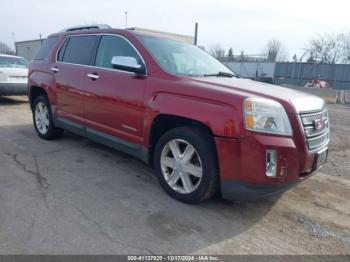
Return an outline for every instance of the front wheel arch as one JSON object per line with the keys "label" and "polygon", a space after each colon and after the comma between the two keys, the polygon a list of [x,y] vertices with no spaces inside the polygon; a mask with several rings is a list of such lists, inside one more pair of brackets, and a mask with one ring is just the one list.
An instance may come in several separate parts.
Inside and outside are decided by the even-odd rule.
{"label": "front wheel arch", "polygon": [[[199,121],[193,119],[177,116],[176,115],[160,114],[153,120],[149,137],[149,163],[152,164],[153,162],[153,156],[155,147],[159,139],[163,134],[172,129],[179,127],[192,127],[200,129],[207,133],[211,138],[214,143],[214,135],[212,131],[209,126]],[[217,156],[216,148],[215,146],[215,152]]]}

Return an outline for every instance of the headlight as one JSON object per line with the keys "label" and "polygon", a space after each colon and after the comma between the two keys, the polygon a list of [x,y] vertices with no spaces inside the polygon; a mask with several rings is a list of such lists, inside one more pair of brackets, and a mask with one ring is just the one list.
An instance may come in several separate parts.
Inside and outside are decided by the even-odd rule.
{"label": "headlight", "polygon": [[292,131],[289,119],[282,105],[279,103],[273,100],[262,98],[248,98],[244,101],[244,105],[245,123],[246,129],[254,131],[284,135],[292,135]]}

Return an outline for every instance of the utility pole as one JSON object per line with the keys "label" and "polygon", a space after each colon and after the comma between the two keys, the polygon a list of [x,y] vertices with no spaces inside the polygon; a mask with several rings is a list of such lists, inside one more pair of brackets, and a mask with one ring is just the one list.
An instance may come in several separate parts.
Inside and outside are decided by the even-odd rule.
{"label": "utility pole", "polygon": [[17,56],[17,50],[15,38],[15,34],[16,33],[12,32],[13,43],[15,48],[15,53]]}
{"label": "utility pole", "polygon": [[195,29],[194,40],[194,45],[197,45],[198,35],[198,24],[196,21],[195,25]]}
{"label": "utility pole", "polygon": [[128,17],[128,13],[129,12],[125,11],[125,28],[127,28],[127,24],[128,20],[127,22]]}

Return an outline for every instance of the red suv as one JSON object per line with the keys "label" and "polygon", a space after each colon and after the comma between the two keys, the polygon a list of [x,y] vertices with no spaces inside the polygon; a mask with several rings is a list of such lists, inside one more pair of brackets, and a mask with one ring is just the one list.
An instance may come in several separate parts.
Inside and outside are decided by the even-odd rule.
{"label": "red suv", "polygon": [[182,202],[195,203],[207,199],[219,191],[225,199],[249,199],[268,196],[285,191],[311,175],[326,162],[330,136],[328,114],[324,101],[320,98],[281,87],[240,78],[227,67],[196,46],[154,35],[127,30],[90,28],[86,30],[77,30],[50,35],[29,67],[29,94],[35,130],[41,138],[50,140],[60,137],[65,129],[125,152],[152,165],[161,185],[168,194]]}

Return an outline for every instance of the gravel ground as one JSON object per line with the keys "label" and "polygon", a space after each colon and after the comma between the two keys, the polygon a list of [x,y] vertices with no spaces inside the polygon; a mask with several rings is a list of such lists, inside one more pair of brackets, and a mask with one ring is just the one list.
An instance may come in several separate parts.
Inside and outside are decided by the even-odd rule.
{"label": "gravel ground", "polygon": [[349,161],[350,153],[350,106],[331,104],[328,106],[330,115],[331,125],[331,141],[329,159],[328,158],[329,163],[324,167],[322,171],[328,174],[350,180],[350,159]]}
{"label": "gravel ground", "polygon": [[234,202],[215,199],[197,206],[182,204],[170,198],[162,191],[150,168],[139,161],[116,151],[68,133],[60,141],[41,141],[34,132],[28,103],[21,98],[0,98],[0,254],[350,254],[350,195],[349,148],[349,107],[330,105],[332,140],[328,164],[317,174],[281,196],[264,200],[248,202]]}

